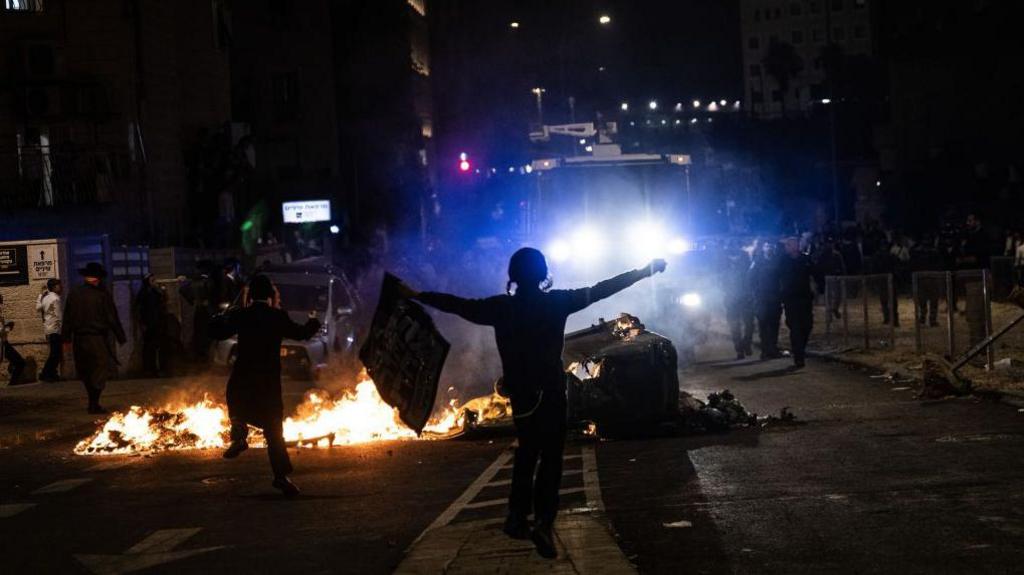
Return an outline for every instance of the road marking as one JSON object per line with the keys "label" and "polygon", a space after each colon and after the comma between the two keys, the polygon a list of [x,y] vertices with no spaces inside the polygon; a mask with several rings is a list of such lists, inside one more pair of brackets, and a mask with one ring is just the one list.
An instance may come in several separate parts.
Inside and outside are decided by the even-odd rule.
{"label": "road marking", "polygon": [[[572,455],[565,455],[563,458],[564,461],[580,459],[582,455],[576,454]],[[501,469],[512,469],[514,466],[514,464],[506,464],[501,467]]]}
{"label": "road marking", "polygon": [[32,503],[24,503],[22,504],[6,504],[0,505],[0,519],[12,517],[36,505]]}
{"label": "road marking", "polygon": [[226,546],[218,546],[187,550],[174,551],[173,549],[199,532],[201,528],[160,529],[148,536],[121,555],[97,555],[75,554],[74,557],[88,569],[97,575],[118,575],[144,569],[221,549]]}
{"label": "road marking", "polygon": [[418,536],[409,547],[409,550],[414,546],[429,532],[448,525],[458,514],[461,510],[467,506],[497,474],[500,470],[513,456],[512,450],[508,447],[498,457],[475,481]]}
{"label": "road marking", "polygon": [[[507,479],[505,480],[499,480],[493,481],[487,484],[487,487],[510,486],[512,479]],[[577,475],[582,474],[584,470],[578,469],[572,470],[563,471],[562,477],[568,476]]]}
{"label": "road marking", "polygon": [[593,446],[584,446],[581,451],[584,488],[588,505],[593,510],[599,512],[603,512],[605,508],[601,494],[600,484],[597,471],[598,469],[596,458],[596,454]]}
{"label": "road marking", "polygon": [[37,489],[31,492],[32,495],[48,494],[55,493],[61,493],[70,491],[93,480],[90,478],[77,478],[75,479],[67,479],[58,481]]}
{"label": "road marking", "polygon": [[[467,509],[475,509],[500,505],[508,503],[508,498],[501,498],[469,503],[462,508]],[[584,488],[580,487],[575,488],[559,489],[559,495],[569,495],[577,493],[584,493]]]}
{"label": "road marking", "polygon": [[109,461],[97,464],[86,469],[86,471],[103,471],[121,468],[131,464],[134,460],[124,460],[122,461]]}

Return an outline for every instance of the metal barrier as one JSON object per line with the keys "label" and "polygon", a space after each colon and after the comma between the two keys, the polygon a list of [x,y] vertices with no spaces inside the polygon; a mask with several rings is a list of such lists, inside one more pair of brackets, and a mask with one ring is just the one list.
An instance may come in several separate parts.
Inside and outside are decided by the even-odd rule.
{"label": "metal barrier", "polygon": [[[843,345],[848,348],[855,348],[859,345],[863,350],[871,349],[873,342],[877,342],[880,347],[893,347],[895,340],[895,327],[899,322],[898,307],[892,274],[874,274],[870,275],[840,276],[826,276],[825,281],[825,316],[826,336],[830,343],[835,333],[834,326],[837,322],[842,327],[838,335],[842,336]],[[871,304],[872,299],[876,301],[877,305]]]}
{"label": "metal barrier", "polygon": [[[912,291],[914,303],[915,347],[917,353],[939,353],[952,360],[962,355],[992,334],[992,279],[989,270],[971,270],[935,272],[929,271],[915,272],[912,277]],[[991,369],[994,361],[994,351],[990,346],[986,353],[986,367]],[[939,319],[939,307],[940,301],[944,306],[941,323]]]}

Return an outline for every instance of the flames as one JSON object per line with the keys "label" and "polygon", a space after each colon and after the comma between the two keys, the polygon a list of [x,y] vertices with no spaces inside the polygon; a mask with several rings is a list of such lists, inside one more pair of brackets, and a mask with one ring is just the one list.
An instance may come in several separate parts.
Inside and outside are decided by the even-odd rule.
{"label": "flames", "polygon": [[[503,417],[510,412],[505,399],[497,395],[474,399],[461,407],[454,400],[433,417],[420,438],[400,421],[397,410],[385,403],[379,395],[373,382],[366,377],[354,390],[336,398],[322,390],[310,391],[291,417],[282,422],[286,443],[300,447],[325,447],[357,444],[387,440],[435,439],[453,436],[461,432],[469,419],[476,422]],[[226,407],[207,397],[195,402],[154,409],[133,406],[125,413],[115,412],[94,435],[78,443],[74,450],[78,455],[130,454],[177,450],[225,448],[229,442],[229,421]],[[262,436],[256,432],[250,434],[249,445],[262,446]]]}

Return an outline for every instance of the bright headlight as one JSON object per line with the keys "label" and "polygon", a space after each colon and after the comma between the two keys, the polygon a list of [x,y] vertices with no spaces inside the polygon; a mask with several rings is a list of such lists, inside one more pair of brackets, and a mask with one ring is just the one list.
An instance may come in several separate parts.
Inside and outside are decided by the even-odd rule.
{"label": "bright headlight", "polygon": [[572,251],[571,245],[567,242],[563,240],[554,240],[548,247],[547,251],[549,256],[554,262],[559,263],[564,262],[569,259]]}
{"label": "bright headlight", "polygon": [[666,247],[666,236],[659,224],[652,222],[644,222],[635,224],[629,228],[627,235],[628,242],[634,256],[640,259],[651,259],[664,256]]}
{"label": "bright headlight", "polygon": [[674,237],[669,244],[669,252],[676,255],[682,254],[690,250],[690,244],[684,237]]}
{"label": "bright headlight", "polygon": [[702,306],[702,300],[701,295],[695,292],[691,292],[683,295],[679,298],[679,302],[682,306],[691,308],[698,307]]}
{"label": "bright headlight", "polygon": [[572,253],[583,260],[592,260],[597,259],[604,254],[604,242],[602,236],[593,229],[588,227],[582,227],[571,238]]}

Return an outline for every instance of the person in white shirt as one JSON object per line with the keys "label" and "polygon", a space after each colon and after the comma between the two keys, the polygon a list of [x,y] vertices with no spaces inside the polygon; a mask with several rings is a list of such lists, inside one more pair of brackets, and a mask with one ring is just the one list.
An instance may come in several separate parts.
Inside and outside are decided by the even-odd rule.
{"label": "person in white shirt", "polygon": [[37,300],[36,309],[41,315],[44,333],[49,345],[49,355],[40,376],[41,380],[49,382],[60,381],[59,370],[63,356],[61,331],[62,327],[63,305],[61,297],[62,289],[62,282],[57,279],[48,279],[46,288]]}

